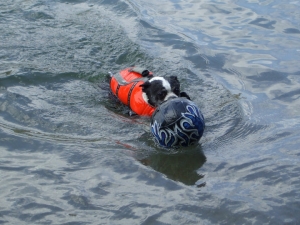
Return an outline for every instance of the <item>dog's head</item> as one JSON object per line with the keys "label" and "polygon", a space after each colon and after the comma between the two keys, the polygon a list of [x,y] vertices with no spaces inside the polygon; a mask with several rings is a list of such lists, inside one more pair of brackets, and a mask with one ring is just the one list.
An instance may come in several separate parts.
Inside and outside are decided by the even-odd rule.
{"label": "dog's head", "polygon": [[171,77],[167,77],[168,82],[169,82],[171,87],[171,91],[178,96],[180,96],[180,83],[177,78],[177,76],[169,76]]}
{"label": "dog's head", "polygon": [[178,96],[172,91],[172,89],[171,85],[169,81],[162,77],[152,77],[152,78],[145,82],[144,84],[140,85],[142,87],[143,95],[146,101],[151,105],[156,107],[169,98],[173,96],[176,97]]}

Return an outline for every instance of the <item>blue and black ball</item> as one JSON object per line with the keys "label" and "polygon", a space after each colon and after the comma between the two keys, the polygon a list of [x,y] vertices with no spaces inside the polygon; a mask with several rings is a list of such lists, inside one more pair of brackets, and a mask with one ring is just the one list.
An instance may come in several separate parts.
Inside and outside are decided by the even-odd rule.
{"label": "blue and black ball", "polygon": [[169,148],[179,146],[185,147],[197,144],[202,136],[204,131],[205,125],[204,118],[199,108],[191,101],[186,98],[181,97],[179,98],[174,98],[164,102],[156,109],[151,118],[151,131],[157,143],[162,146]]}

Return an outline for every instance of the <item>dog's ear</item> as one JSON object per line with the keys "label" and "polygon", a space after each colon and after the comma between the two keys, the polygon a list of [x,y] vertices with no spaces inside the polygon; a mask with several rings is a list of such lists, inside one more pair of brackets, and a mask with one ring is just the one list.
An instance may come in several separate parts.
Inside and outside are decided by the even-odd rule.
{"label": "dog's ear", "polygon": [[167,78],[169,79],[168,80],[170,84],[172,92],[176,94],[178,97],[180,94],[180,83],[177,78],[177,76],[171,76]]}
{"label": "dog's ear", "polygon": [[150,87],[151,85],[152,84],[148,81],[145,82],[139,86],[143,88],[142,89],[143,91]]}
{"label": "dog's ear", "polygon": [[178,80],[177,76],[170,76],[170,80],[173,81],[171,80],[177,81],[178,81]]}

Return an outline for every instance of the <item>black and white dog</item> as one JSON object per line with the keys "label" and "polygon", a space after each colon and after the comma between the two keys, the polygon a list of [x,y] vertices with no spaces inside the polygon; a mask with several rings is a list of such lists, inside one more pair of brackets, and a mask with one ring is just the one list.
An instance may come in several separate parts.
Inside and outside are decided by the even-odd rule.
{"label": "black and white dog", "polygon": [[178,80],[176,76],[172,76],[165,78],[157,76],[153,76],[143,84],[141,85],[143,93],[143,98],[151,105],[155,107],[159,106],[162,102],[166,101],[171,98],[176,97],[185,97],[190,100],[190,98],[186,92],[181,92],[180,89],[180,83]]}
{"label": "black and white dog", "polygon": [[190,100],[190,97],[184,92],[180,92],[180,83],[176,76],[170,76],[166,78],[159,76],[153,76],[153,74],[147,70],[140,67],[130,67],[122,70],[118,73],[114,75],[110,72],[110,87],[112,92],[123,104],[127,105],[131,110],[130,115],[138,114],[136,115],[145,115],[152,116],[153,110],[164,102],[172,98],[184,97]]}

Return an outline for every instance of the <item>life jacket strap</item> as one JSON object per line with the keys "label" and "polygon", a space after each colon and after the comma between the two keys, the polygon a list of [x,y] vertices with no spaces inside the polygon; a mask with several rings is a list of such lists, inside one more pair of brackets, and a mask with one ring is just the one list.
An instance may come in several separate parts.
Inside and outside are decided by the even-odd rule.
{"label": "life jacket strap", "polygon": [[131,87],[129,91],[127,100],[127,104],[130,108],[130,101],[132,92],[134,88],[137,84],[139,81],[135,82],[134,83]]}
{"label": "life jacket strap", "polygon": [[116,90],[116,96],[119,97],[118,95],[120,87],[120,84],[118,84]]}

